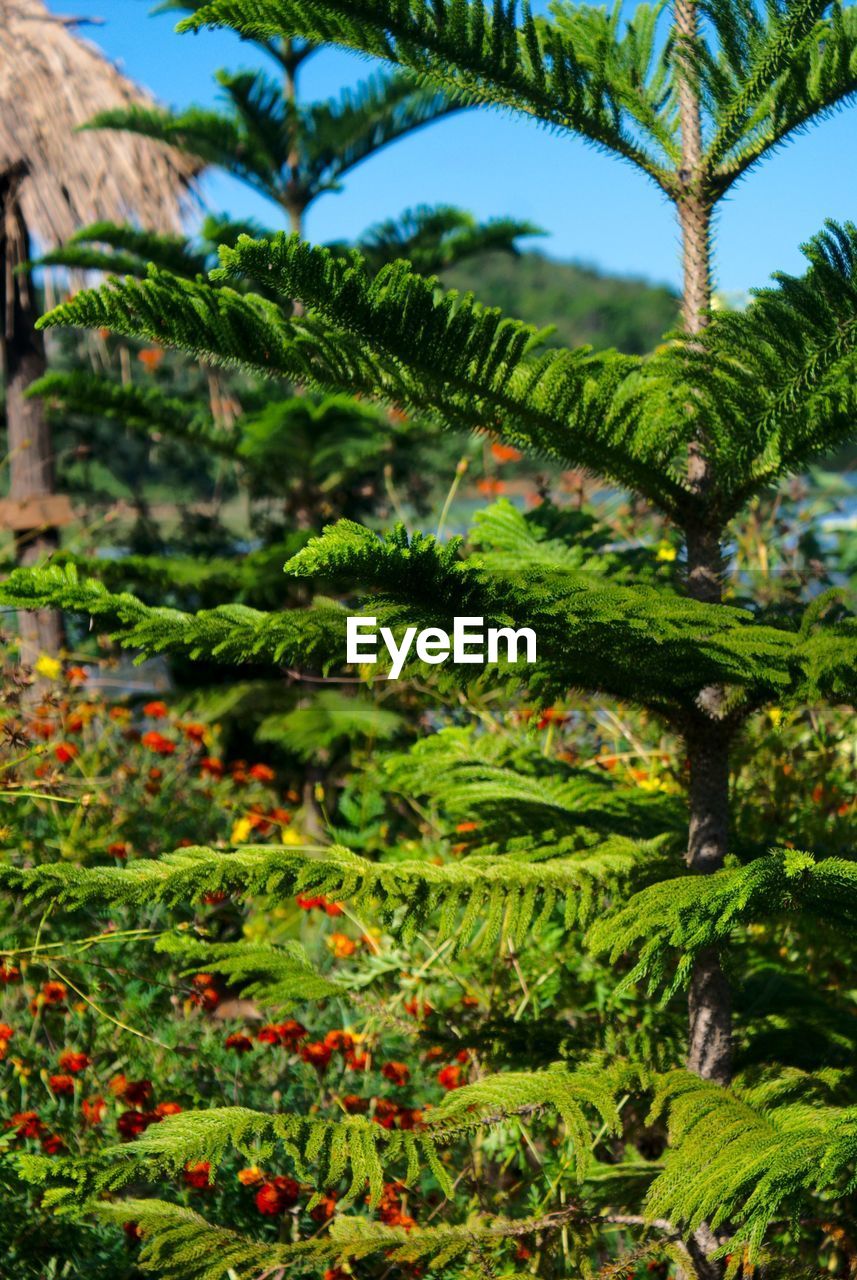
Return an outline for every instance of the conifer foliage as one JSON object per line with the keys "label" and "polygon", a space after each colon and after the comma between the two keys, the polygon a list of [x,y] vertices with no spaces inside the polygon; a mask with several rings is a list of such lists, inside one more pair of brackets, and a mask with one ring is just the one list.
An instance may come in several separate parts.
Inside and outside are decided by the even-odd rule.
{"label": "conifer foliage", "polygon": [[[175,1117],[90,1169],[71,1164],[53,1202],[82,1198],[101,1214],[135,1216],[145,1236],[144,1265],[175,1280],[223,1280],[370,1256],[466,1267],[525,1235],[562,1241],[552,1275],[586,1274],[587,1244],[612,1220],[636,1236],[636,1257],[656,1256],[696,1280],[793,1274],[782,1222],[851,1229],[857,1146],[854,1073],[800,1071],[787,1061],[733,1063],[733,999],[754,927],[787,919],[793,931],[853,931],[857,894],[853,862],[814,851],[743,849],[729,832],[729,748],[759,707],[810,700],[853,701],[857,625],[836,595],[815,600],[801,615],[723,603],[723,566],[730,521],[749,500],[854,435],[857,358],[857,227],[830,225],[808,243],[803,276],[780,276],[739,315],[712,311],[711,219],[718,199],[793,130],[832,110],[857,90],[857,10],[811,0],[754,4],[676,0],[670,10],[643,4],[630,15],[556,2],[544,18],[505,0],[241,0],[197,4],[182,27],[228,26],[256,40],[330,42],[384,59],[460,104],[498,105],[583,137],[635,164],[674,201],[684,239],[684,328],[647,360],[606,352],[545,350],[535,329],[439,288],[402,261],[371,269],[357,251],[341,255],[288,236],[237,239],[208,280],[159,268],[82,293],[47,316],[45,325],[102,326],[263,373],[384,400],[606,477],[644,497],[672,520],[683,538],[682,575],[670,582],[642,581],[620,557],[593,561],[575,540],[496,510],[481,521],[471,552],[399,529],[383,539],[351,522],[336,523],[289,561],[290,575],[362,591],[365,610],[400,631],[406,623],[449,629],[454,614],[536,628],[540,655],[534,668],[451,668],[449,681],[525,683],[537,699],[580,687],[646,706],[681,736],[689,763],[687,808],[629,800],[619,789],[494,750],[477,736],[447,734],[391,766],[391,783],[484,823],[485,844],[446,866],[413,855],[376,862],[337,846],[185,849],[128,869],[35,868],[7,873],[8,887],[42,901],[193,904],[203,893],[332,894],[383,920],[405,940],[428,930],[460,949],[510,947],[558,921],[592,963],[604,955],[616,962],[614,1000],[633,983],[671,1000],[686,989],[689,1014],[684,1065],[664,1070],[643,1052],[591,1041],[577,1064],[495,1074],[450,1094],[415,1133],[388,1133],[356,1116],[337,1121],[226,1109]],[[390,1231],[345,1211],[318,1241],[263,1245],[167,1203],[104,1204],[98,1196],[194,1158],[217,1161],[229,1146],[280,1142],[298,1170],[317,1167],[317,1186],[347,1186],[344,1202],[378,1194],[385,1167],[410,1180],[425,1166],[449,1189],[444,1150],[474,1128],[522,1121],[558,1126],[567,1150],[568,1207],[538,1221],[474,1218],[465,1225]],[[15,607],[62,607],[104,620],[129,645],[244,661],[259,657],[332,669],[344,662],[344,607],[326,599],[300,613],[266,614],[233,606],[194,616],[150,607],[65,570],[15,573],[2,592]],[[206,953],[265,997],[325,997],[302,958]],[[641,1147],[620,1161],[627,1099],[665,1125],[666,1147],[654,1160]]]}

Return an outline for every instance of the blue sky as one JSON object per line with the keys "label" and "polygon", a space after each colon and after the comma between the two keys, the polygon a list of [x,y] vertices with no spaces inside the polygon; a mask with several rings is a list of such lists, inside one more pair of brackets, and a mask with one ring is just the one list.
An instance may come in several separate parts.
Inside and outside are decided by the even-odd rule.
{"label": "blue sky", "polygon": [[[309,212],[307,234],[316,241],[353,238],[369,225],[419,203],[455,203],[483,217],[509,215],[539,223],[548,233],[539,246],[552,256],[591,263],[605,270],[678,284],[678,239],[672,212],[658,191],[631,167],[598,153],[578,140],[552,134],[529,122],[488,110],[473,110],[448,119],[384,151],[350,175],[345,192],[322,197]],[[808,131],[739,185],[722,209],[717,230],[717,285],[727,292],[740,292],[765,281],[773,270],[800,271],[799,244],[821,227],[826,217],[857,220],[857,105]],[[177,36],[173,31],[174,16],[149,17],[150,0],[48,0],[48,7],[59,13],[75,12],[104,18],[104,24],[84,31],[132,76],[172,106],[215,101],[213,74],[218,68],[254,65],[261,55],[226,31]],[[302,69],[301,95],[306,98],[328,96],[367,73],[368,63],[339,51],[322,51]],[[208,182],[206,194],[210,207],[271,222],[271,209],[231,180],[220,178]]]}

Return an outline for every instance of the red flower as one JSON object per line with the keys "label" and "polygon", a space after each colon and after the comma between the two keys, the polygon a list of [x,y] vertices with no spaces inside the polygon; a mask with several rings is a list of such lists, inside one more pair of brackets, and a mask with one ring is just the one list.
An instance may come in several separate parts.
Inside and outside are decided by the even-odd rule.
{"label": "red flower", "polygon": [[337,917],[344,914],[344,909],[341,904],[328,901],[325,897],[320,897],[317,904],[322,908],[329,917]]}
{"label": "red flower", "polygon": [[421,1110],[413,1108],[400,1107],[398,1117],[398,1128],[405,1130],[412,1130],[420,1127],[423,1122],[423,1114]]}
{"label": "red flower", "polygon": [[141,742],[144,747],[161,755],[170,755],[174,753],[176,748],[175,743],[163,735],[156,731],[148,731],[142,735]]}
{"label": "red flower", "polygon": [[241,1054],[247,1053],[253,1049],[253,1043],[249,1036],[245,1034],[236,1032],[228,1035],[224,1043],[226,1048]]}
{"label": "red flower", "polygon": [[91,1064],[91,1059],[84,1051],[64,1050],[59,1057],[59,1065],[67,1071],[73,1074],[78,1074]]}
{"label": "red flower", "polygon": [[324,899],[320,897],[308,896],[299,893],[294,900],[300,909],[308,911],[323,905]]}
{"label": "red flower", "polygon": [[341,1097],[342,1105],[345,1111],[349,1114],[362,1114],[368,1111],[370,1101],[353,1094],[348,1094]]}
{"label": "red flower", "polygon": [[186,1164],[183,1174],[183,1178],[186,1185],[192,1188],[199,1189],[207,1188],[210,1184],[210,1163],[206,1161]]}
{"label": "red flower", "polygon": [[347,1054],[352,1051],[356,1043],[352,1034],[344,1030],[335,1029],[330,1031],[325,1035],[324,1040],[325,1045],[332,1050],[342,1052]]}
{"label": "red flower", "polygon": [[166,703],[161,700],[153,700],[143,705],[143,713],[147,718],[158,720],[168,717],[168,708]]}
{"label": "red flower", "polygon": [[277,1024],[282,1043],[295,1048],[299,1041],[307,1036],[308,1032],[304,1025],[294,1019],[289,1019],[279,1024]]}
{"label": "red flower", "polygon": [[299,1184],[289,1177],[278,1176],[264,1183],[255,1196],[255,1203],[258,1211],[265,1216],[278,1216],[296,1204],[299,1198],[300,1190]]}
{"label": "red flower", "polygon": [[152,1082],[148,1078],[135,1081],[129,1081],[125,1084],[124,1091],[120,1096],[133,1106],[141,1106],[151,1099],[153,1091]]}
{"label": "red flower", "polygon": [[66,672],[66,678],[70,684],[77,685],[85,683],[88,678],[88,672],[84,667],[78,666],[70,666]]}
{"label": "red flower", "polygon": [[85,1122],[92,1125],[97,1125],[102,1122],[106,1114],[107,1106],[103,1097],[97,1095],[82,1101],[81,1108]]}
{"label": "red flower", "polygon": [[49,1076],[49,1085],[53,1093],[59,1096],[66,1095],[73,1095],[74,1091],[74,1079],[72,1075],[66,1074],[55,1074]]}
{"label": "red flower", "polygon": [[157,1117],[152,1113],[146,1113],[136,1110],[130,1110],[122,1113],[117,1120],[117,1129],[124,1140],[131,1140],[139,1136],[152,1124],[157,1122]]}
{"label": "red flower", "polygon": [[432,1006],[425,1000],[421,1001],[415,997],[405,1003],[404,1007],[406,1012],[415,1018],[419,1019],[426,1018],[433,1010]]}
{"label": "red flower", "polygon": [[390,1061],[383,1064],[381,1068],[381,1074],[387,1079],[397,1086],[404,1086],[409,1082],[410,1076],[410,1071],[408,1067],[405,1063],[396,1061]]}
{"label": "red flower", "polygon": [[169,1116],[181,1113],[182,1108],[178,1103],[166,1101],[158,1104],[154,1110],[154,1115],[159,1119],[163,1119]]}
{"label": "red flower", "polygon": [[462,1086],[462,1069],[460,1065],[448,1065],[439,1071],[437,1077],[437,1081],[445,1090],[449,1091]]}
{"label": "red flower", "polygon": [[54,1134],[48,1134],[43,1137],[40,1142],[41,1148],[46,1155],[54,1155],[63,1150],[65,1145],[61,1136]]}
{"label": "red flower", "polygon": [[128,1221],[123,1224],[123,1230],[128,1240],[129,1244],[137,1244],[141,1239],[141,1234],[137,1223],[133,1221]]}
{"label": "red flower", "polygon": [[182,730],[186,738],[190,741],[202,744],[204,740],[207,730],[207,725],[200,723],[190,723],[182,726]]}
{"label": "red flower", "polygon": [[364,1052],[351,1052],[346,1055],[346,1061],[347,1065],[351,1070],[358,1071],[367,1071],[369,1064],[368,1054]]}
{"label": "red flower", "polygon": [[164,350],[158,346],[151,348],[145,348],[139,351],[137,357],[140,362],[149,373],[154,373],[160,365],[164,357]]}
{"label": "red flower", "polygon": [[300,1055],[303,1060],[321,1072],[326,1068],[330,1061],[333,1051],[322,1041],[306,1043],[300,1050]]}
{"label": "red flower", "polygon": [[224,891],[214,891],[204,894],[202,900],[204,904],[212,906],[219,905],[228,899],[228,894]]}
{"label": "red flower", "polygon": [[77,748],[74,744],[63,742],[54,747],[54,756],[60,764],[67,764],[76,758],[79,753]]}
{"label": "red flower", "polygon": [[127,858],[129,847],[127,843],[123,841],[117,841],[110,844],[107,851],[109,855],[123,860]]}
{"label": "red flower", "polygon": [[20,980],[20,970],[15,966],[6,962],[0,962],[0,984],[7,985],[13,982]]}
{"label": "red flower", "polygon": [[279,1045],[281,1042],[281,1036],[279,1027],[275,1024],[268,1024],[261,1028],[257,1033],[256,1038],[258,1042],[273,1045]]}
{"label": "red flower", "polygon": [[495,460],[500,463],[520,460],[522,456],[521,452],[514,447],[495,442],[491,444],[491,452]]}
{"label": "red flower", "polygon": [[5,1128],[14,1128],[19,1138],[26,1139],[40,1137],[44,1131],[44,1125],[40,1120],[36,1111],[27,1111],[13,1114],[5,1123]]}
{"label": "red flower", "polygon": [[44,983],[42,987],[42,995],[46,1004],[57,1006],[62,1004],[67,1000],[68,990],[64,983],[52,980]]}
{"label": "red flower", "polygon": [[7,1041],[13,1037],[15,1033],[13,1028],[7,1024],[3,1023],[0,1023],[0,1041]]}
{"label": "red flower", "polygon": [[268,765],[261,763],[257,763],[250,767],[249,772],[249,776],[255,780],[262,783],[269,783],[274,781],[276,775],[274,770]]}
{"label": "red flower", "polygon": [[336,1205],[336,1195],[333,1193],[321,1195],[320,1201],[310,1210],[310,1216],[315,1222],[324,1223],[334,1216]]}
{"label": "red flower", "polygon": [[376,1100],[375,1109],[373,1117],[374,1121],[382,1127],[389,1130],[393,1128],[399,1113],[399,1107],[397,1103],[389,1099],[380,1098]]}
{"label": "red flower", "polygon": [[222,778],[224,771],[224,765],[220,759],[213,757],[205,757],[200,762],[200,772],[211,776],[215,778]]}

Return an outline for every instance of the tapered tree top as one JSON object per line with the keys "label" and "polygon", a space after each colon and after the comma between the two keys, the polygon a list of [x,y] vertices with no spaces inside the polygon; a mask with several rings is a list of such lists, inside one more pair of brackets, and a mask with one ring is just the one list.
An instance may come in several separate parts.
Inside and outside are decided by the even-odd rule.
{"label": "tapered tree top", "polygon": [[131,82],[92,45],[74,33],[75,21],[50,14],[41,0],[1,0],[0,9],[4,36],[0,47],[0,174],[11,171],[21,174],[20,199],[27,224],[38,241],[46,247],[65,240],[83,223],[106,217],[118,220],[131,217],[162,231],[175,229],[200,164],[172,149],[141,139],[76,131],[99,111],[151,104],[146,93]]}

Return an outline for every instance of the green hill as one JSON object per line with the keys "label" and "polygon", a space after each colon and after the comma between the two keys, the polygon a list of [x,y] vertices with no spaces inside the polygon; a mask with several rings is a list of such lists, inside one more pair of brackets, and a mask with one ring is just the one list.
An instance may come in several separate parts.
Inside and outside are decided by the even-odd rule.
{"label": "green hill", "polygon": [[665,332],[675,325],[678,313],[678,296],[666,286],[653,285],[639,279],[607,275],[584,265],[553,260],[534,251],[515,258],[499,253],[472,259],[444,273],[444,283],[450,287],[473,291],[480,300],[502,308],[507,314],[542,325],[556,325],[555,343],[567,346],[591,343],[599,347],[612,346],[632,355],[650,351]]}

